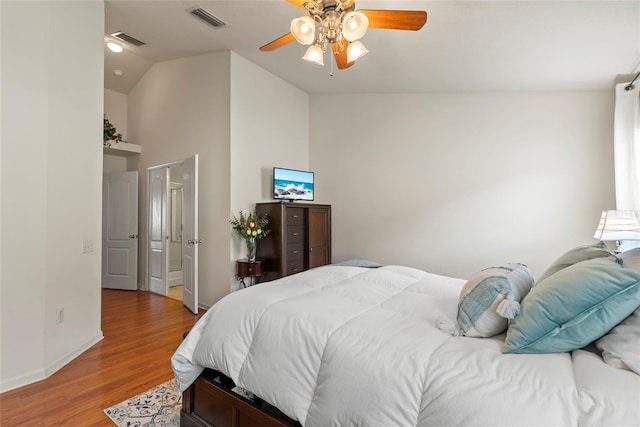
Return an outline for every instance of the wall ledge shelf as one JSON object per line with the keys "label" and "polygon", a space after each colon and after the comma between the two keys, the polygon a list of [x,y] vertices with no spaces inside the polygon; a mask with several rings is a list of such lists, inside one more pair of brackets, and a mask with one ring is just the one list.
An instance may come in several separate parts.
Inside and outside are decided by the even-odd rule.
{"label": "wall ledge shelf", "polygon": [[112,144],[110,147],[104,146],[103,149],[103,153],[106,154],[122,156],[130,156],[136,154],[141,154],[141,145],[125,142],[120,142],[116,144]]}

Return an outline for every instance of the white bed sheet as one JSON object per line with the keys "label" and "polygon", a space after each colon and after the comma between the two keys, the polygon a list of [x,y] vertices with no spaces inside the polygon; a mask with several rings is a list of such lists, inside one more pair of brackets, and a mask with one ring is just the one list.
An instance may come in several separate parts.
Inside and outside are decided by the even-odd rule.
{"label": "white bed sheet", "polygon": [[211,308],[195,326],[173,356],[172,364],[180,391],[184,391],[206,367],[218,370],[228,376],[238,385],[258,395],[304,425],[315,426],[570,426],[638,426],[640,418],[640,375],[607,366],[598,355],[584,351],[539,355],[501,354],[504,335],[486,339],[453,337],[435,328],[437,318],[445,318],[455,323],[458,296],[465,280],[436,275],[408,267],[388,266],[374,269],[334,265],[322,267],[232,293]]}

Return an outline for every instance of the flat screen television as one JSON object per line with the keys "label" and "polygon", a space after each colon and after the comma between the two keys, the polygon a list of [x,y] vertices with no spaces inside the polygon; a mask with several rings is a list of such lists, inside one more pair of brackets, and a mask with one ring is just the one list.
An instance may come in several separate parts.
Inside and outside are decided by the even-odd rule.
{"label": "flat screen television", "polygon": [[273,198],[292,201],[297,200],[314,201],[314,173],[309,171],[304,171],[273,167]]}

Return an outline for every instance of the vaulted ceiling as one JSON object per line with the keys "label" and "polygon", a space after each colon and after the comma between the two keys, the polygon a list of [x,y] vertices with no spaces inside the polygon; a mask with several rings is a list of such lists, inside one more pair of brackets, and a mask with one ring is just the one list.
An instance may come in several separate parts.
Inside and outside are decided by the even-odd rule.
{"label": "vaulted ceiling", "polygon": [[[231,50],[308,93],[450,92],[552,90],[600,90],[612,88],[617,77],[639,71],[640,53],[640,1],[356,1],[356,9],[426,10],[428,14],[427,24],[419,31],[369,29],[362,40],[370,52],[345,71],[333,67],[328,52],[323,68],[300,59],[307,48],[295,42],[270,52],[258,51],[259,47],[288,32],[291,19],[304,15],[305,11],[284,0],[228,1],[106,0],[105,5],[105,45],[112,32],[121,31],[147,44],[137,47],[123,42],[125,51],[117,55],[105,49],[105,87],[126,94],[154,62],[224,50]],[[228,24],[218,29],[201,21],[186,11],[198,5]],[[115,69],[123,71],[121,78],[114,75]]]}

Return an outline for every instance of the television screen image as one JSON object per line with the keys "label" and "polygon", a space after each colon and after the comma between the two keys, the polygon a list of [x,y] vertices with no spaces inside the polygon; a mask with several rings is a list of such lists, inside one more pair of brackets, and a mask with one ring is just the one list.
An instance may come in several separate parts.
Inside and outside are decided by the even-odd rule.
{"label": "television screen image", "polygon": [[273,172],[273,199],[314,201],[314,172],[287,169],[274,167]]}

